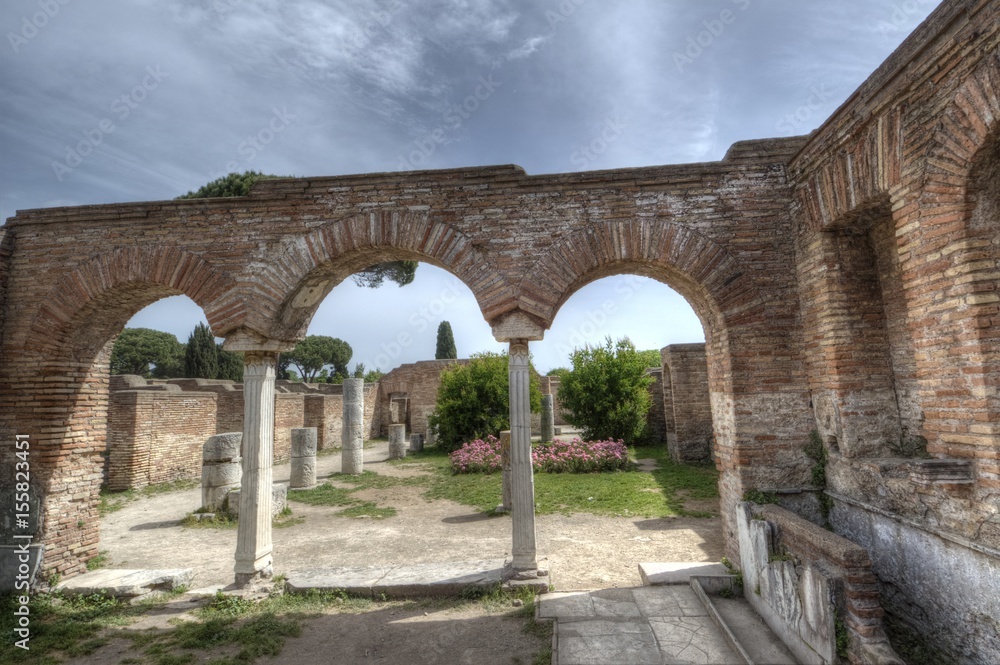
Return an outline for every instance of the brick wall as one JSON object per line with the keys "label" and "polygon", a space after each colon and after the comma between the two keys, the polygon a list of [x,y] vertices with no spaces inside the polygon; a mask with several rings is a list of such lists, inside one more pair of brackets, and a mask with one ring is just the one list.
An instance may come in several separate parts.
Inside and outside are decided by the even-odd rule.
{"label": "brick wall", "polygon": [[653,382],[648,387],[651,403],[647,416],[647,425],[651,440],[657,442],[663,442],[667,440],[666,420],[664,414],[664,386],[662,369],[653,369],[646,372],[653,378]]}
{"label": "brick wall", "polygon": [[[708,367],[705,344],[682,344],[667,346],[660,350],[664,366],[661,374],[669,376],[670,386],[669,390],[673,436],[668,439],[670,454],[675,461],[694,462],[710,459],[712,451],[713,433],[712,410],[709,394]],[[662,404],[666,393],[661,386]]]}

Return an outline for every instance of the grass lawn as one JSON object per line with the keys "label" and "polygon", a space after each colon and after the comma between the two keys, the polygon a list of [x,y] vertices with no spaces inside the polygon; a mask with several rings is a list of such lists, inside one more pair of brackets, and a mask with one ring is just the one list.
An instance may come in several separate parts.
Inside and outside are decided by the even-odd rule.
{"label": "grass lawn", "polygon": [[[686,500],[709,500],[718,498],[718,473],[711,465],[683,465],[672,463],[664,447],[639,447],[629,451],[637,459],[655,459],[660,468],[651,472],[637,471],[623,471],[607,473],[567,474],[535,473],[535,497],[537,514],[585,512],[600,515],[655,517],[679,516],[714,517],[717,513],[684,508]],[[431,499],[449,499],[489,513],[497,507],[501,491],[501,474],[466,474],[452,475],[448,454],[428,448],[422,453],[413,454],[393,464],[422,464],[434,470],[434,475],[426,481],[428,488],[424,495]]]}

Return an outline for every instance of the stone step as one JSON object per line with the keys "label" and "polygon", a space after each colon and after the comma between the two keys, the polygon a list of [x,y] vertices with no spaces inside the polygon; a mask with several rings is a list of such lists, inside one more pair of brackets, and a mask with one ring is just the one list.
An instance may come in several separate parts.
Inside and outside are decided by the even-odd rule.
{"label": "stone step", "polygon": [[716,562],[670,562],[666,563],[639,563],[638,566],[643,585],[648,586],[676,584],[688,584],[691,575],[725,575],[729,572],[723,564]]}
{"label": "stone step", "polygon": [[119,598],[135,598],[159,591],[170,591],[190,584],[194,577],[193,569],[179,569],[148,570],[126,569],[101,569],[83,574],[60,583],[54,590],[73,595],[87,595],[102,593]]}
{"label": "stone step", "polygon": [[334,568],[293,571],[287,574],[287,590],[293,593],[302,593],[312,589],[323,591],[340,590],[354,595],[396,597],[435,596],[457,595],[470,588],[489,588],[505,581],[505,561],[501,559],[465,562]]}

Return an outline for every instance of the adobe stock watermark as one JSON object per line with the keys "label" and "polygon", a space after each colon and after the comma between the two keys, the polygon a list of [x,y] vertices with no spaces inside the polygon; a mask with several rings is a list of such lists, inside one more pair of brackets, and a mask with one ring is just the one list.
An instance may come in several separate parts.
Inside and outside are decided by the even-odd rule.
{"label": "adobe stock watermark", "polygon": [[572,329],[568,335],[557,343],[556,347],[559,354],[568,358],[574,350],[599,341],[599,334],[618,311],[620,303],[629,301],[646,283],[643,278],[635,275],[621,275],[616,280],[614,290],[616,295],[615,299],[606,299],[597,307],[591,309],[586,313],[584,321]]}
{"label": "adobe stock watermark", "polygon": [[[74,145],[67,144],[65,156],[62,161],[53,160],[51,166],[58,181],[62,182],[65,177],[82,164],[107,137],[116,131],[118,127],[110,117],[104,117],[92,128],[81,132],[83,137]],[[148,98],[149,93],[157,89],[169,73],[165,72],[158,66],[146,66],[146,74],[139,83],[127,92],[114,99],[110,105],[110,111],[116,115],[119,122],[123,122]]]}
{"label": "adobe stock watermark", "polygon": [[879,20],[878,27],[884,41],[896,36],[903,36],[909,32],[913,17],[923,13],[922,8],[927,5],[936,5],[940,0],[906,0],[893,4],[893,10],[888,20]]}
{"label": "adobe stock watermark", "polygon": [[246,169],[266,147],[294,121],[296,117],[288,112],[286,106],[279,109],[275,107],[272,111],[272,116],[261,129],[254,133],[249,135],[237,145],[236,151],[239,156],[243,157],[242,161],[233,160],[226,163],[225,167],[222,171],[211,174],[210,179],[214,180],[223,177],[231,173]]}
{"label": "adobe stock watermark", "polygon": [[7,37],[12,49],[16,55],[20,49],[41,32],[60,12],[62,7],[68,4],[72,0],[39,0],[37,4],[40,11],[35,12],[29,16],[22,16],[20,29],[16,32],[8,31]]}
{"label": "adobe stock watermark", "polygon": [[587,2],[587,0],[561,0],[558,4],[556,10],[546,10],[545,14],[549,27],[553,28],[558,24],[566,21],[573,15],[578,8]]}
{"label": "adobe stock watermark", "polygon": [[421,138],[412,142],[413,148],[406,153],[398,156],[397,171],[404,171],[417,169],[427,161],[447,140],[448,131],[457,131],[503,84],[495,80],[493,73],[480,77],[474,90],[460,103],[452,104],[442,115],[441,124]]}
{"label": "adobe stock watermark", "polygon": [[588,169],[594,161],[608,150],[609,146],[621,136],[627,126],[617,115],[606,120],[600,132],[586,144],[578,147],[570,156],[570,163],[582,170]]}
{"label": "adobe stock watermark", "polygon": [[[723,34],[728,26],[736,22],[739,15],[730,9],[723,9],[716,18],[710,19],[701,22],[705,29],[688,36],[686,46],[683,51],[675,51],[672,56],[675,65],[678,71],[682,73],[685,67],[694,63],[706,50],[710,49]],[[746,11],[751,4],[751,0],[730,0],[741,11]]]}
{"label": "adobe stock watermark", "polygon": [[776,129],[790,136],[801,133],[807,124],[824,106],[832,97],[832,93],[828,91],[824,83],[817,86],[812,86],[805,103],[801,105],[793,112],[786,114],[776,125]]}
{"label": "adobe stock watermark", "polygon": [[[462,282],[454,277],[449,277],[444,288],[437,296],[428,302],[412,311],[407,318],[410,328],[417,333],[422,333],[442,319],[444,313],[456,302],[462,297]],[[363,362],[364,366],[379,369],[392,367],[392,363],[402,355],[403,351],[411,346],[415,340],[410,330],[402,330],[390,342],[380,344],[382,352],[375,357],[373,362]]]}

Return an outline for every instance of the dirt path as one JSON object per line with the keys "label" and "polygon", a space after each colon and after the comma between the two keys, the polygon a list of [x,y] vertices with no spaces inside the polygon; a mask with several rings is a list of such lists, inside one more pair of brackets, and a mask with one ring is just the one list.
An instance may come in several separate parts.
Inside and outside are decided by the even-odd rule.
{"label": "dirt path", "polygon": [[[301,523],[273,531],[275,573],[307,568],[505,558],[510,553],[511,525],[509,516],[485,517],[469,507],[443,500],[430,502],[421,497],[422,487],[404,487],[365,491],[363,497],[397,509],[397,515],[383,519],[333,517],[334,508],[291,502],[294,516],[304,518]],[[310,621],[300,638],[290,639],[277,663],[344,662],[397,664],[471,662],[487,665],[518,662],[519,643],[525,641],[518,622],[491,616],[473,616],[441,610],[429,618],[422,615],[394,617],[381,611]],[[577,514],[538,516],[536,525],[539,553],[547,559],[557,591],[640,585],[637,563],[645,561],[718,561],[723,553],[720,521],[690,518],[634,519]],[[193,568],[196,573],[193,588],[232,583],[236,530],[181,527],[180,520],[200,505],[199,488],[136,501],[102,519],[100,550],[107,552],[108,568]],[[393,476],[420,474],[416,467],[386,465],[386,444],[366,450],[366,470]],[[339,454],[319,458],[319,478],[339,470]],[[328,652],[335,643],[347,659],[319,660],[314,655]],[[288,481],[289,466],[275,467],[275,481]],[[443,648],[454,656],[444,659],[431,657]],[[87,663],[109,663],[118,661],[86,659]],[[486,652],[498,654],[495,660],[485,657]]]}

